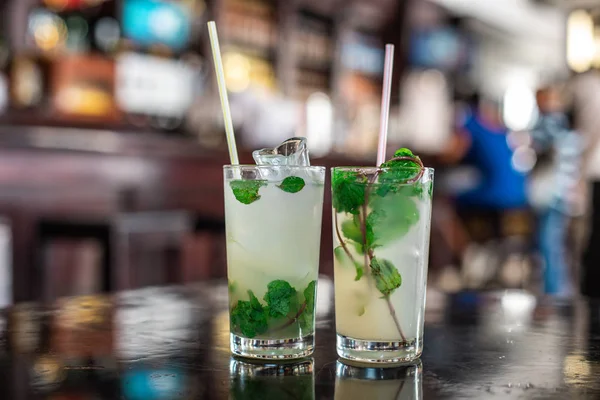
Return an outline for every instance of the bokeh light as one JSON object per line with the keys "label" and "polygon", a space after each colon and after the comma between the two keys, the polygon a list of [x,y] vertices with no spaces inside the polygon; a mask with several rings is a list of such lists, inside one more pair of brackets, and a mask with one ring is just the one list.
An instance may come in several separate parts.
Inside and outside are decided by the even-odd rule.
{"label": "bokeh light", "polygon": [[509,87],[506,91],[504,96],[503,111],[503,118],[506,125],[509,129],[516,130],[523,130],[531,127],[537,118],[538,112],[535,97],[533,91],[527,86],[519,84],[516,84]]}
{"label": "bokeh light", "polygon": [[567,25],[567,61],[570,68],[576,72],[583,72],[589,69],[592,64],[596,50],[596,46],[594,34],[594,25],[593,20],[590,14],[583,10],[576,10],[569,15]]}
{"label": "bokeh light", "polygon": [[63,19],[53,13],[43,10],[35,10],[30,14],[29,25],[29,31],[37,47],[44,51],[50,51],[63,46],[67,37],[67,27]]}
{"label": "bokeh light", "polygon": [[247,89],[250,84],[250,76],[251,68],[249,60],[244,56],[238,53],[231,52],[223,55],[223,64],[227,89],[232,92],[241,92]]}

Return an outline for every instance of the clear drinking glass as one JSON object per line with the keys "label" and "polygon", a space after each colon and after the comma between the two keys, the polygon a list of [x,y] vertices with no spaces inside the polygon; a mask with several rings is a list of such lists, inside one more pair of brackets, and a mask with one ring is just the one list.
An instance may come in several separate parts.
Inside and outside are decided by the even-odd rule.
{"label": "clear drinking glass", "polygon": [[332,169],[332,189],[334,252],[335,303],[338,355],[344,359],[368,363],[406,363],[417,359],[422,352],[423,329],[430,229],[433,170],[429,168],[410,168],[338,167]]}
{"label": "clear drinking glass", "polygon": [[232,353],[243,357],[267,359],[285,359],[305,357],[312,354],[314,345],[314,326],[322,217],[325,167],[255,166],[224,166],[226,234],[230,314],[230,341]]}
{"label": "clear drinking glass", "polygon": [[334,400],[359,400],[368,399],[419,400],[423,399],[422,384],[422,364],[418,360],[414,365],[398,368],[360,368],[344,364],[338,361],[336,364],[336,374],[335,393]]}

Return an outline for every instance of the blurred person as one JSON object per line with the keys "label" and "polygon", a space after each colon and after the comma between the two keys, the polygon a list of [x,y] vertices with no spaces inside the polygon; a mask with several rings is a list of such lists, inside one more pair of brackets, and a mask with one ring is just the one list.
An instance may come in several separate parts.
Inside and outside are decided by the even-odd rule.
{"label": "blurred person", "polygon": [[564,110],[560,92],[557,87],[547,87],[537,91],[536,98],[540,115],[536,124],[531,132],[533,146],[538,154],[550,154],[549,161],[539,163],[541,167],[535,168],[531,176],[530,198],[539,218],[538,233],[538,244],[544,263],[544,293],[568,297],[572,292],[572,282],[567,260],[567,234],[569,219],[575,214],[577,209],[573,192],[579,179],[580,157],[582,149],[581,137],[569,128],[569,122]]}
{"label": "blurred person", "polygon": [[494,211],[510,209],[523,209],[527,204],[525,188],[526,178],[524,174],[516,170],[513,165],[513,151],[507,141],[507,130],[502,121],[499,110],[499,105],[494,101],[476,96],[474,100],[475,106],[466,113],[460,134],[463,139],[462,147],[466,152],[463,157],[465,162],[477,170],[479,178],[475,186],[458,194],[457,199],[458,205],[463,208],[472,208],[490,211]]}
{"label": "blurred person", "polygon": [[507,138],[508,131],[501,119],[499,104],[494,100],[473,95],[469,106],[463,113],[462,121],[458,127],[454,144],[455,158],[462,158],[464,164],[470,167],[454,178],[455,195],[458,212],[465,223],[466,229],[472,241],[466,248],[462,258],[464,284],[472,288],[480,288],[498,278],[507,286],[522,286],[529,271],[526,258],[522,256],[525,248],[523,238],[528,231],[527,220],[526,175],[514,168],[514,151],[509,145]]}

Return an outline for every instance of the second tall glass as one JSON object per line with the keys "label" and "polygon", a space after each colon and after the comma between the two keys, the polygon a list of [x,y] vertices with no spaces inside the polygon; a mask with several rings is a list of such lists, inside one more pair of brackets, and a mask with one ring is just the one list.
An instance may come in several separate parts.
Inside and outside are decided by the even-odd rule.
{"label": "second tall glass", "polygon": [[227,250],[230,314],[231,352],[240,356],[263,359],[285,359],[305,357],[312,354],[314,346],[314,326],[320,245],[325,171],[324,167],[252,166],[224,166]]}
{"label": "second tall glass", "polygon": [[404,168],[340,167],[332,169],[332,183],[335,295],[337,342],[337,351],[340,357],[357,362],[376,363],[406,363],[418,358],[422,350],[423,327],[431,213],[431,200],[433,184],[433,170],[428,168]]}

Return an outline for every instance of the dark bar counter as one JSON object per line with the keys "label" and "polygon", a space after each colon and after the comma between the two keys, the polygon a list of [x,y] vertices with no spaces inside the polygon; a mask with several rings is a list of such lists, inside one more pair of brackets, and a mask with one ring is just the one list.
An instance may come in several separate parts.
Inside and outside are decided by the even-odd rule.
{"label": "dark bar counter", "polygon": [[509,291],[447,295],[429,290],[425,326],[425,342],[422,362],[403,368],[360,368],[343,364],[336,357],[332,282],[327,277],[319,281],[316,347],[313,357],[290,364],[254,364],[230,357],[226,281],[214,281],[187,286],[154,287],[121,292],[111,295],[61,298],[51,304],[21,303],[3,311],[0,321],[0,398],[13,400],[36,399],[376,399],[600,399],[600,307],[582,300],[559,303],[535,297],[523,291]]}

